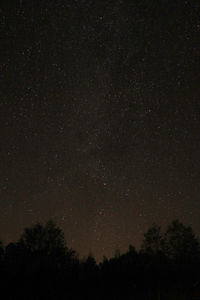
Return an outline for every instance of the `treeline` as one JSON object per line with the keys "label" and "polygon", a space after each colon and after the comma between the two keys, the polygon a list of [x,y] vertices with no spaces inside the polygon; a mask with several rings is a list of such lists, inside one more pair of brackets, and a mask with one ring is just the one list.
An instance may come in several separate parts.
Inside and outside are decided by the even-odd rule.
{"label": "treeline", "polygon": [[82,299],[86,300],[105,299],[143,299],[148,300],[163,299],[190,299],[193,287],[200,281],[200,242],[194,234],[191,227],[184,225],[175,219],[168,227],[165,232],[161,232],[161,227],[155,224],[144,234],[144,239],[139,252],[131,245],[126,253],[122,254],[117,251],[115,257],[108,259],[105,256],[102,263],[97,264],[93,256],[89,255],[86,259],[80,259],[75,251],[67,247],[62,230],[52,221],[49,221],[45,224],[37,224],[29,228],[25,228],[17,243],[9,243],[6,247],[0,242],[0,271],[1,293],[6,295],[5,299]]}

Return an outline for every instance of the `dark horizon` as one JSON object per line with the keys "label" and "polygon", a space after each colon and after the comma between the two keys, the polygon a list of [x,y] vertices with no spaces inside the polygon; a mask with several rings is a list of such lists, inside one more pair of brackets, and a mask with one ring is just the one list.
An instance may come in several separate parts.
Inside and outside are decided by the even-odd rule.
{"label": "dark horizon", "polygon": [[174,220],[163,233],[160,226],[155,224],[145,232],[141,248],[138,252],[133,245],[129,245],[129,249],[124,253],[116,251],[115,256],[109,259],[105,257],[99,265],[91,254],[81,260],[74,249],[70,249],[66,246],[63,231],[51,220],[43,224],[36,224],[31,227],[25,228],[17,243],[11,243],[4,247],[0,240],[0,280],[2,293],[6,293],[8,299],[47,299],[74,299],[78,300],[105,299],[169,300],[200,300],[200,294],[200,241],[194,235],[192,228],[184,225],[178,220]]}

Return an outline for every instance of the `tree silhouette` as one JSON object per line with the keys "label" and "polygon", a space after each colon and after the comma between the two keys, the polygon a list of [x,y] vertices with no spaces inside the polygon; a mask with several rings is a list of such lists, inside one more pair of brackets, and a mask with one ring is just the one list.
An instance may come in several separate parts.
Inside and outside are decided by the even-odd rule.
{"label": "tree silhouette", "polygon": [[162,253],[164,249],[164,238],[162,233],[161,232],[161,226],[156,225],[158,224],[153,224],[144,235],[144,239],[141,247],[141,251],[148,254],[155,254]]}
{"label": "tree silhouette", "polygon": [[93,255],[90,253],[87,258],[85,262],[84,263],[85,269],[90,272],[93,272],[97,270],[97,266],[96,261]]}
{"label": "tree silhouette", "polygon": [[[54,293],[61,295],[66,287],[72,286],[70,279],[74,271],[73,269],[73,265],[75,257],[75,252],[67,247],[65,241],[63,231],[51,220],[43,224],[38,223],[30,228],[25,228],[18,241],[18,242],[7,245],[5,253],[5,260],[8,277],[7,283],[13,286],[13,291],[10,292],[19,296],[23,293],[26,294],[31,293],[31,298],[26,295],[28,299],[42,299],[46,298],[51,299],[56,299],[57,296]],[[22,288],[21,282],[23,282],[23,286]],[[14,297],[10,299],[15,299]]]}
{"label": "tree silhouette", "polygon": [[79,300],[102,299],[133,299],[139,300],[150,299],[182,299],[200,279],[199,271],[200,267],[200,260],[199,243],[194,234],[190,226],[186,226],[177,220],[175,220],[168,227],[165,233],[161,233],[161,227],[155,224],[150,227],[144,235],[144,240],[140,251],[136,251],[135,247],[130,245],[127,252],[123,254],[118,253],[112,258],[104,258],[103,262],[97,265],[94,257],[90,254],[86,259],[80,260],[77,257],[75,252],[67,247],[64,239],[64,235],[62,231],[53,221],[49,221],[43,224],[39,223],[29,228],[25,228],[17,243],[10,243],[4,248],[1,242],[0,245],[0,273],[3,290],[8,293],[8,299],[75,299]]}
{"label": "tree silhouette", "polygon": [[169,225],[166,231],[165,236],[165,244],[167,253],[169,257],[174,259],[181,260],[196,259],[199,255],[199,245],[198,241],[193,232],[191,227],[183,225],[180,221],[176,220],[174,220],[171,225]]}
{"label": "tree silhouette", "polygon": [[50,255],[56,250],[54,249],[58,249],[61,251],[65,252],[66,248],[65,249],[65,244],[64,235],[61,229],[55,225],[53,221],[49,220],[45,225],[38,223],[32,227],[28,228],[25,228],[23,233],[20,238],[19,243],[28,249],[33,252],[36,251],[45,251],[46,255]]}
{"label": "tree silhouette", "polygon": [[50,220],[43,225],[39,223],[29,228],[25,228],[18,242],[18,246],[23,249],[33,254],[35,254],[56,260],[58,264],[59,262],[63,264],[63,259],[71,259],[75,255],[75,251],[67,248],[64,237],[64,234],[60,228],[56,226],[54,222]]}
{"label": "tree silhouette", "polygon": [[189,292],[189,290],[193,283],[200,279],[199,276],[200,259],[199,244],[197,239],[191,227],[183,225],[179,220],[174,220],[167,228],[164,236],[165,244],[165,253],[169,260],[169,272],[168,283],[171,279],[171,285],[175,284],[174,285],[174,289],[178,289],[180,294],[185,295]]}

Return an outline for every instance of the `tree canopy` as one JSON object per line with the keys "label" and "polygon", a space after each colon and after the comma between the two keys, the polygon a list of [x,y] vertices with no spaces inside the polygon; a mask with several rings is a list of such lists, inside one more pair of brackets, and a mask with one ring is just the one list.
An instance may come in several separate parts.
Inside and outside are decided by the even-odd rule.
{"label": "tree canopy", "polygon": [[[190,226],[186,226],[176,219],[163,232],[161,226],[154,224],[144,233],[144,239],[140,250],[138,252],[133,245],[129,245],[127,252],[121,254],[119,249],[114,257],[108,258],[104,257],[103,263],[97,264],[94,257],[90,253],[85,260],[79,260],[74,250],[68,248],[65,241],[63,232],[53,221],[49,221],[43,224],[39,223],[25,229],[16,243],[9,243],[5,248],[0,242],[0,277],[4,291],[9,292],[11,296],[9,299],[23,299],[22,295],[27,299],[81,299],[137,299],[144,300],[149,295],[149,299],[160,299],[160,294],[164,295],[169,290],[167,299],[183,299],[181,294],[189,293],[195,283],[200,280],[199,270],[200,268],[200,259],[199,242]],[[8,289],[12,286],[12,290]]]}
{"label": "tree canopy", "polygon": [[23,247],[31,251],[32,252],[39,252],[44,253],[47,255],[54,255],[56,251],[57,252],[65,254],[66,250],[67,250],[65,241],[64,236],[64,234],[60,228],[56,226],[54,222],[50,220],[46,224],[42,225],[43,224],[38,223],[32,227],[26,228],[25,227],[24,231],[21,236],[18,243]]}

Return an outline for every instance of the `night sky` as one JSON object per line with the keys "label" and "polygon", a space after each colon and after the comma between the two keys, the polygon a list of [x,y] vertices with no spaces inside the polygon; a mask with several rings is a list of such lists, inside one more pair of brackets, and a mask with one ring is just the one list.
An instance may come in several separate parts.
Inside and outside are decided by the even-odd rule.
{"label": "night sky", "polygon": [[46,1],[30,0],[5,0],[0,3],[0,129],[1,133],[0,198],[0,237],[5,244],[18,238],[24,227],[52,219],[64,230],[67,244],[78,252],[82,258],[91,251],[98,260],[104,255],[113,256],[117,247],[123,252],[127,250],[130,243],[139,248],[144,233],[154,221],[164,227],[177,218],[186,225],[191,225],[196,234],[200,234],[200,41],[200,0],[128,0],[50,0]]}

